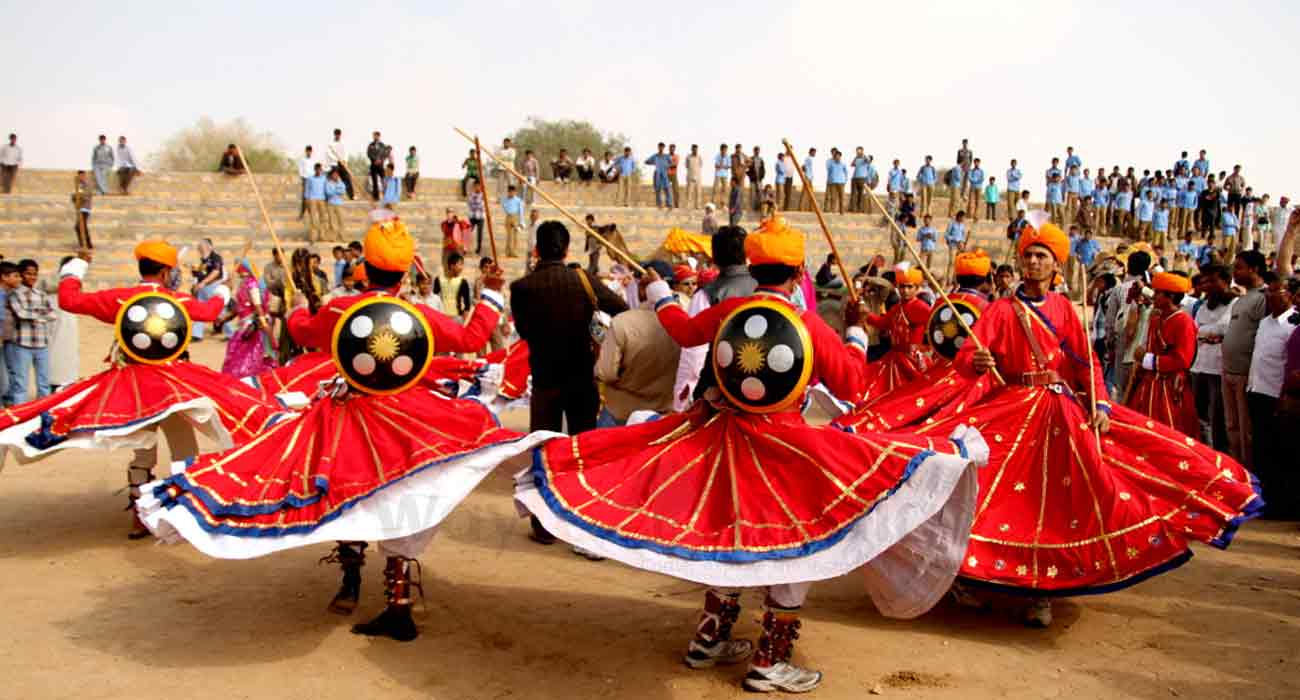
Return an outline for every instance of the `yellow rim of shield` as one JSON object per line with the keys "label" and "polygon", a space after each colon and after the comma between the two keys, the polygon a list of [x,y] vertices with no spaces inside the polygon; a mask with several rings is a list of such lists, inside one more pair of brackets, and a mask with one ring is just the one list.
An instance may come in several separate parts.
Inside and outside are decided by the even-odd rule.
{"label": "yellow rim of shield", "polygon": [[[173,361],[186,351],[191,340],[190,336],[193,327],[193,323],[187,309],[179,300],[157,291],[145,291],[130,297],[121,304],[115,316],[114,327],[114,335],[119,347],[125,355],[133,361],[144,364],[155,365],[167,364]],[[126,312],[134,303],[146,298],[158,298],[171,302],[180,312],[186,322],[186,330],[183,341],[171,356],[166,359],[151,359],[138,356],[130,345],[121,336],[121,323]]]}
{"label": "yellow rim of shield", "polygon": [[[733,396],[720,377],[720,369],[717,363],[717,355],[715,351],[712,355],[712,366],[719,390],[731,403],[750,412],[763,414],[778,412],[786,409],[799,401],[811,378],[813,358],[806,355],[799,379],[785,400],[769,406],[755,406],[749,401]],[[713,341],[713,347],[716,348],[723,330],[738,313],[755,308],[768,308],[787,318],[795,328],[806,352],[812,353],[813,347],[810,335],[805,325],[795,309],[787,304],[779,301],[766,299],[757,299],[740,305],[727,315],[721,323]]]}
{"label": "yellow rim of shield", "polygon": [[[926,323],[926,344],[935,347],[930,331],[941,313],[943,309],[948,309],[949,305],[940,299],[935,305]],[[951,299],[953,307],[957,307],[957,314],[964,310],[970,312],[973,316],[975,321],[978,321],[982,314],[979,308],[972,302],[966,299],[957,297]],[[959,333],[964,336],[964,329],[959,328]],[[938,321],[938,323],[944,323],[944,321]],[[970,323],[973,327],[974,322]]]}
{"label": "yellow rim of shield", "polygon": [[[434,335],[426,317],[412,304],[398,297],[386,295],[377,295],[361,301],[346,309],[343,316],[335,325],[331,335],[331,353],[332,361],[341,377],[352,387],[364,393],[376,395],[391,395],[404,391],[420,381],[426,374],[434,352]],[[428,350],[421,364],[422,369],[404,384],[389,390],[379,390],[364,386],[354,381],[341,364],[337,349],[338,339],[344,325],[344,320],[352,318],[357,310],[379,303],[390,303],[398,305],[410,314],[423,327],[428,339]]]}

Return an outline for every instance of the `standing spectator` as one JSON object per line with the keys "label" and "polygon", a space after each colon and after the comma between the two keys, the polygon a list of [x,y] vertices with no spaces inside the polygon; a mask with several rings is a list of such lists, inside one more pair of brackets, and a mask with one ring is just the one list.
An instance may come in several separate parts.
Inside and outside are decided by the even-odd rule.
{"label": "standing spectator", "polygon": [[952,281],[956,254],[965,251],[968,234],[965,222],[966,212],[961,209],[950,222],[945,232],[945,241],[948,251],[948,259],[947,264],[948,272],[947,279]]}
{"label": "standing spectator", "polygon": [[831,159],[826,162],[827,174],[827,180],[824,209],[829,213],[844,213],[844,187],[848,180],[848,170],[841,158],[841,152],[836,148],[831,148]]}
{"label": "standing spectator", "polygon": [[228,144],[226,151],[223,154],[219,166],[218,171],[228,176],[239,176],[245,174],[246,170],[246,166],[241,157],[235,144]]}
{"label": "standing spectator", "polygon": [[1222,376],[1223,368],[1223,343],[1236,299],[1230,292],[1231,274],[1227,267],[1220,265],[1209,265],[1201,268],[1198,278],[1202,298],[1193,305],[1192,314],[1198,329],[1196,354],[1191,371],[1202,441],[1217,450],[1227,452],[1229,447],[1225,423]]}
{"label": "standing spectator", "polygon": [[906,180],[905,171],[900,168],[900,159],[894,159],[890,170],[887,175],[887,195],[888,201],[891,207],[897,207],[905,188]]}
{"label": "standing spectator", "polygon": [[634,190],[635,182],[635,176],[637,172],[637,162],[633,157],[631,147],[624,147],[622,156],[618,161],[621,206],[630,207],[635,203],[636,198]]}
{"label": "standing spectator", "polygon": [[[533,272],[511,284],[511,304],[518,334],[530,346],[529,362],[533,385],[530,413],[529,430],[566,430],[572,436],[595,428],[600,399],[594,380],[595,355],[590,330],[593,315],[598,310],[614,316],[628,309],[624,300],[584,271],[569,269],[565,263],[570,241],[568,230],[559,222],[547,221],[539,229],[537,246],[540,262]],[[550,545],[556,539],[532,518],[533,540]]]}
{"label": "standing spectator", "polygon": [[515,247],[519,228],[523,218],[524,202],[517,194],[516,188],[512,185],[507,188],[507,198],[500,203],[506,219],[506,231],[507,235],[506,256],[511,258],[516,257]]}
{"label": "standing spectator", "polygon": [[1064,173],[1060,166],[1060,158],[1052,158],[1050,167],[1045,172],[1045,184],[1050,184],[1054,178],[1062,178],[1063,182]]}
{"label": "standing spectator", "polygon": [[925,262],[925,266],[930,269],[933,269],[933,254],[937,247],[937,243],[938,235],[936,230],[932,225],[932,218],[930,214],[924,214],[921,227],[917,230],[917,239],[920,246],[920,252]]}
{"label": "standing spectator", "polygon": [[[937,172],[932,163],[932,156],[926,155],[923,164],[917,172],[917,179],[920,189],[920,209],[923,214],[929,215],[931,210],[934,188],[938,178]],[[989,219],[996,218],[990,214]]]}
{"label": "standing spectator", "polygon": [[617,162],[612,156],[611,151],[605,151],[603,158],[598,169],[598,175],[602,184],[609,184],[616,183],[619,178],[619,171]]}
{"label": "standing spectator", "polygon": [[14,352],[11,346],[14,340],[14,317],[8,310],[8,299],[21,284],[21,276],[16,265],[12,262],[0,260],[0,351],[0,401],[6,407],[14,405],[12,393],[14,382],[10,360]]}
{"label": "standing spectator", "polygon": [[534,153],[531,149],[526,149],[522,166],[522,174],[524,178],[522,194],[524,203],[529,206],[532,206],[534,201],[534,191],[536,186],[540,180],[540,164]]}
{"label": "standing spectator", "polygon": [[1269,209],[1268,214],[1270,222],[1269,228],[1270,238],[1268,248],[1273,250],[1275,245],[1279,245],[1282,238],[1286,232],[1293,209],[1287,196],[1281,196],[1278,201],[1278,205]]}
{"label": "standing spectator", "polygon": [[[77,316],[60,308],[57,297],[59,280],[51,276],[41,281],[41,288],[53,306],[55,321],[50,325],[49,358],[49,377],[50,391],[54,392],[73,383],[81,376],[80,363],[79,326]],[[75,258],[73,256],[64,256],[59,263],[59,269]]]}
{"label": "standing spectator", "polygon": [[348,200],[354,199],[354,193],[352,176],[347,166],[347,160],[348,156],[346,147],[342,141],[342,130],[335,128],[333,132],[333,139],[327,148],[325,165],[331,179],[334,179],[334,173],[337,172],[337,179],[343,183]]}
{"label": "standing spectator", "polygon": [[[192,270],[195,280],[190,292],[199,302],[205,302],[216,296],[221,296],[229,300],[230,294],[229,289],[224,286],[225,274],[222,256],[217,253],[210,238],[203,238],[198,245],[198,251],[201,257],[199,265]],[[203,339],[207,323],[195,322],[192,325],[192,340],[197,342]]]}
{"label": "standing spectator", "polygon": [[1169,237],[1169,233],[1171,213],[1169,201],[1162,199],[1153,213],[1151,225],[1152,235],[1155,245],[1163,247],[1168,239],[1172,244],[1173,239]]}
{"label": "standing spectator", "polygon": [[724,203],[724,198],[728,192],[731,179],[731,158],[728,154],[728,148],[727,144],[721,144],[719,152],[714,159],[714,179],[712,187],[711,199],[713,203],[720,205]]}
{"label": "standing spectator", "polygon": [[662,141],[657,146],[657,152],[646,160],[644,164],[653,166],[653,185],[656,208],[660,209],[673,208],[673,197],[668,175],[671,164],[671,159],[665,151],[665,145]]}
{"label": "standing spectator", "polygon": [[22,149],[17,142],[17,135],[12,133],[8,135],[8,143],[0,147],[0,193],[7,194],[11,193],[19,167],[22,165],[23,157]]}
{"label": "standing spectator", "polygon": [[1177,220],[1175,228],[1176,234],[1180,236],[1188,232],[1196,231],[1197,227],[1194,221],[1195,215],[1198,205],[1199,197],[1195,183],[1189,181],[1184,190],[1179,193]]}
{"label": "standing spectator", "polygon": [[[1067,273],[1068,285],[1071,290],[1077,290],[1081,296],[1085,294],[1086,289],[1085,280],[1085,271],[1089,269],[1100,253],[1101,246],[1093,237],[1093,231],[1089,228],[1083,228],[1081,236],[1071,238],[1071,254]],[[1078,231],[1077,227],[1071,225],[1071,231]]]}
{"label": "standing spectator", "polygon": [[981,166],[980,158],[975,158],[970,169],[966,175],[969,194],[967,204],[967,212],[971,219],[972,224],[977,223],[981,197],[985,182],[986,176]]}
{"label": "standing spectator", "polygon": [[788,210],[791,203],[792,182],[791,161],[786,158],[787,154],[783,152],[778,154],[774,167],[774,180],[779,208],[782,212]]}
{"label": "standing spectator", "polygon": [[957,169],[960,175],[960,191],[963,202],[968,199],[968,193],[969,185],[967,177],[972,165],[973,159],[973,152],[969,147],[967,139],[962,139],[956,158]]}
{"label": "standing spectator", "polygon": [[701,231],[704,235],[712,235],[718,231],[718,224],[716,220],[716,206],[711,202],[705,204],[705,212],[702,220]]}
{"label": "standing spectator", "polygon": [[74,231],[80,248],[85,249],[93,248],[93,242],[89,228],[89,224],[93,201],[94,192],[84,170],[78,170],[76,176],[72,198],[72,202],[76,212],[76,219],[74,225]]}
{"label": "standing spectator", "polygon": [[679,190],[679,174],[680,156],[677,152],[675,143],[669,145],[669,149],[668,154],[670,163],[669,165],[668,174],[672,195],[672,209],[680,208],[681,201]]}
{"label": "standing spectator", "polygon": [[1184,176],[1190,176],[1191,162],[1188,158],[1188,151],[1182,151],[1179,160],[1175,162],[1175,173]]}
{"label": "standing spectator", "polygon": [[751,206],[756,211],[761,210],[763,188],[763,184],[766,177],[766,170],[765,163],[760,154],[760,146],[753,146],[752,154],[747,163],[747,174],[749,178],[751,190]]}
{"label": "standing spectator", "polygon": [[416,147],[411,146],[405,159],[405,170],[403,181],[405,197],[412,200],[415,196],[420,173],[420,162]]}
{"label": "standing spectator", "polygon": [[391,147],[381,141],[381,134],[378,130],[372,133],[372,141],[367,147],[366,153],[369,164],[369,183],[373,201],[379,201],[384,190],[385,166],[392,163]]}
{"label": "standing spectator", "polygon": [[114,164],[114,156],[112,147],[107,144],[106,136],[102,134],[98,136],[98,142],[92,152],[92,166],[96,187],[96,194],[107,195],[109,190],[109,176]]}
{"label": "standing spectator", "polygon": [[1137,222],[1136,240],[1151,241],[1152,225],[1156,208],[1154,193],[1149,189],[1137,201],[1135,207],[1135,214]]}
{"label": "standing spectator", "polygon": [[351,262],[347,254],[347,249],[342,246],[335,245],[332,249],[333,263],[333,272],[332,281],[334,288],[343,285],[344,273]]}
{"label": "standing spectator", "polygon": [[1293,435],[1282,435],[1283,424],[1277,420],[1278,404],[1285,376],[1286,347],[1300,320],[1294,318],[1293,293],[1273,271],[1266,271],[1262,277],[1265,286],[1266,314],[1260,321],[1255,336],[1246,391],[1246,399],[1252,430],[1252,454],[1251,471],[1259,478],[1263,492],[1275,496],[1266,503],[1270,517],[1284,517],[1292,515],[1293,506],[1297,502],[1294,454],[1287,455]]}
{"label": "standing spectator", "polygon": [[1064,208],[1064,189],[1063,184],[1059,175],[1055,175],[1048,183],[1046,187],[1045,202],[1050,213],[1052,222],[1060,226],[1067,226]]}
{"label": "standing spectator", "polygon": [[1082,187],[1082,176],[1077,167],[1071,167],[1067,165],[1065,178],[1066,210],[1065,216],[1067,221],[1072,221],[1078,209],[1080,203]]}
{"label": "standing spectator", "polygon": [[389,209],[395,209],[401,198],[401,181],[395,174],[395,164],[391,161],[386,164],[384,169],[383,192],[382,202],[383,206]]}
{"label": "standing spectator", "polygon": [[129,189],[132,179],[140,172],[132,151],[128,145],[126,136],[120,136],[115,151],[115,163],[119,187],[121,195],[129,195]]}
{"label": "standing spectator", "polygon": [[1221,216],[1223,255],[1225,259],[1234,259],[1238,248],[1239,221],[1237,215],[1229,208],[1223,208]]}
{"label": "standing spectator", "polygon": [[529,215],[525,269],[525,273],[530,272],[535,268],[536,262],[536,249],[537,233],[541,223],[540,212],[537,208],[529,209]]}
{"label": "standing spectator", "polygon": [[470,182],[469,195],[467,199],[467,210],[469,222],[475,233],[476,246],[475,255],[482,255],[483,231],[486,214],[485,210],[486,206],[483,186],[476,180]]}
{"label": "standing spectator", "polygon": [[1094,220],[1090,226],[1100,235],[1105,235],[1109,230],[1109,216],[1111,201],[1111,193],[1103,175],[1099,174],[1092,191]]}
{"label": "standing spectator", "polygon": [[856,213],[862,213],[866,212],[865,201],[865,192],[867,180],[867,172],[870,162],[864,152],[864,148],[860,146],[856,148],[855,156],[851,164],[853,169],[851,181],[850,202],[850,211]]}
{"label": "standing spectator", "polygon": [[801,188],[800,210],[811,211],[813,205],[815,194],[815,184],[814,173],[816,165],[815,160],[816,152],[816,148],[810,148],[807,156],[802,163],[802,167],[806,181],[806,186]]}
{"label": "standing spectator", "polygon": [[13,341],[6,346],[9,351],[6,361],[12,384],[10,392],[14,404],[25,403],[29,398],[27,389],[31,372],[34,368],[36,383],[36,398],[42,398],[50,394],[49,373],[49,352],[50,332],[55,319],[54,307],[48,295],[38,287],[39,269],[35,260],[23,259],[17,265],[22,284],[8,293],[6,300],[8,313],[13,321]]}
{"label": "standing spectator", "polygon": [[596,168],[596,162],[590,148],[584,148],[580,156],[575,162],[575,166],[579,182],[585,185],[590,185],[594,180]]}
{"label": "standing spectator", "polygon": [[947,216],[952,217],[955,211],[959,209],[963,198],[963,185],[965,181],[965,173],[960,166],[955,166],[947,172],[945,183],[948,188],[948,209]]}
{"label": "standing spectator", "polygon": [[467,157],[462,162],[461,167],[464,173],[460,181],[461,196],[468,198],[471,191],[470,186],[471,180],[482,180],[479,168],[478,151],[473,148],[469,149]]}
{"label": "standing spectator", "polygon": [[326,198],[327,180],[322,171],[321,163],[312,163],[313,170],[311,174],[303,180],[303,186],[304,206],[307,212],[309,241],[323,241],[327,229],[325,203]]}
{"label": "standing spectator", "polygon": [[325,197],[326,201],[324,233],[332,240],[340,241],[344,240],[342,232],[342,219],[341,210],[343,203],[343,196],[349,193],[348,185],[345,179],[347,170],[343,168],[332,168],[328,174],[325,185]]}
{"label": "standing spectator", "polygon": [[1199,170],[1202,176],[1207,176],[1211,173],[1210,166],[1210,162],[1207,157],[1207,150],[1200,150],[1199,153],[1198,159],[1192,164],[1193,172]]}
{"label": "standing spectator", "polygon": [[1206,178],[1205,188],[1199,192],[1198,207],[1198,213],[1200,217],[1200,230],[1203,234],[1214,233],[1221,222],[1222,210],[1220,199],[1221,191],[1212,175]]}
{"label": "standing spectator", "polygon": [[574,176],[575,166],[574,162],[569,156],[566,148],[561,148],[558,157],[551,163],[553,179],[557,184],[564,185],[569,183]]}
{"label": "standing spectator", "polygon": [[[729,200],[732,212],[740,212],[743,207],[743,195],[749,168],[749,161],[744,153],[742,144],[736,143],[732,154],[731,175],[732,179]],[[733,214],[733,223],[738,217]]]}
{"label": "standing spectator", "polygon": [[[1242,212],[1239,218],[1241,227],[1240,232],[1240,243],[1241,249],[1261,249],[1263,233],[1259,215],[1261,198],[1255,197],[1251,187],[1246,187],[1243,197]],[[1256,245],[1256,230],[1259,230],[1259,246]],[[1263,225],[1267,227],[1267,217],[1264,217]]]}
{"label": "standing spectator", "polygon": [[444,313],[462,322],[466,319],[473,304],[470,285],[463,275],[464,267],[464,256],[457,252],[448,254],[443,264],[441,274],[433,281],[432,292],[440,298],[441,308]]}
{"label": "standing spectator", "polygon": [[1008,241],[1006,260],[1014,260],[1019,236],[1028,223],[1023,203],[1016,211],[1015,215],[1006,228],[1006,237]]}
{"label": "standing spectator", "polygon": [[1114,221],[1115,231],[1118,235],[1125,236],[1129,235],[1133,226],[1133,216],[1132,212],[1133,194],[1129,182],[1121,178],[1117,184],[1117,189],[1112,200],[1112,209],[1114,213]]}
{"label": "standing spectator", "polygon": [[997,206],[1000,200],[1000,192],[995,177],[988,177],[988,183],[984,189],[983,195],[986,207],[986,217],[991,221],[996,220],[996,214]]}
{"label": "standing spectator", "polygon": [[312,145],[306,145],[304,151],[304,155],[297,162],[297,169],[300,177],[301,193],[300,211],[297,219],[301,221],[308,212],[308,180],[319,172],[316,159],[312,156],[313,150]]}
{"label": "standing spectator", "polygon": [[686,194],[688,205],[692,210],[701,207],[701,189],[702,161],[697,144],[692,144],[690,152],[686,159]]}
{"label": "standing spectator", "polygon": [[440,225],[443,238],[441,264],[443,269],[447,269],[451,255],[458,254],[463,256],[467,249],[466,239],[469,229],[469,223],[457,216],[453,208],[449,207],[445,209],[445,216]]}
{"label": "standing spectator", "polygon": [[[633,412],[643,410],[666,414],[673,410],[673,391],[681,352],[681,348],[665,331],[653,307],[646,302],[647,275],[640,275],[637,281],[637,293],[640,306],[614,316],[600,348],[594,369],[596,378],[603,383],[603,406],[596,421],[599,428],[625,425]],[[645,263],[646,269],[652,269],[671,285],[676,282],[673,271],[664,261],[654,260]]]}
{"label": "standing spectator", "polygon": [[1074,150],[1073,147],[1067,147],[1066,151],[1067,155],[1064,165],[1067,174],[1071,168],[1077,169],[1082,168],[1082,163],[1081,158],[1074,154]]}
{"label": "standing spectator", "polygon": [[1252,433],[1249,410],[1245,399],[1255,341],[1260,322],[1269,314],[1263,280],[1266,264],[1264,256],[1256,251],[1244,251],[1236,257],[1233,269],[1234,282],[1246,291],[1234,304],[1222,345],[1223,363],[1223,398],[1225,406],[1225,427],[1228,435],[1230,454],[1243,465],[1252,466]]}
{"label": "standing spectator", "polygon": [[[517,152],[510,138],[504,138],[502,145],[495,153],[494,163],[501,162],[508,164],[513,168],[516,164]],[[496,178],[497,199],[501,200],[505,197],[509,186],[514,183],[514,177],[504,168],[494,165],[494,171]]]}
{"label": "standing spectator", "polygon": [[1014,220],[1016,216],[1016,211],[1020,202],[1021,181],[1023,176],[1022,171],[1018,168],[1017,159],[1011,159],[1006,174],[1007,205],[1006,205],[1008,220]]}
{"label": "standing spectator", "polygon": [[1245,203],[1245,193],[1247,189],[1247,184],[1242,172],[1242,165],[1234,165],[1232,174],[1223,180],[1223,186],[1228,196],[1228,208],[1239,220],[1242,216]]}

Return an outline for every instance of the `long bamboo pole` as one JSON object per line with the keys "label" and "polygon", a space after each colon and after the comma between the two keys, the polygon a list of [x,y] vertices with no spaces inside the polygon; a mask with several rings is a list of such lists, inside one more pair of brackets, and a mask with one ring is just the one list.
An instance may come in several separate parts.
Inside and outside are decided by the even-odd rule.
{"label": "long bamboo pole", "polygon": [[[236,144],[235,148],[247,174],[265,224],[270,232],[275,248],[279,255],[282,266],[288,266],[288,259],[285,255],[276,231],[256,184],[255,177],[247,159],[244,155],[241,147]],[[293,281],[292,268],[287,267],[289,274],[285,275],[286,291],[287,303],[293,291],[297,291]]]}
{"label": "long bamboo pole", "polygon": [[[535,185],[530,185],[535,192],[588,234],[606,246],[610,253],[620,258],[637,271],[644,274],[646,269],[638,263],[627,253],[615,246],[571,212],[551,197],[543,190]],[[512,165],[504,162],[489,151],[488,154],[497,164],[522,182],[527,180]],[[459,128],[453,127],[456,132],[471,143],[475,143],[475,138]]]}
{"label": "long bamboo pole", "polygon": [[[1084,336],[1087,347],[1087,359],[1089,367],[1089,384],[1088,393],[1090,401],[1090,420],[1095,419],[1097,413],[1096,378],[1096,368],[1094,359],[1093,342],[1091,337],[1092,327],[1089,321],[1089,308],[1088,297],[1090,290],[1090,276],[1088,268],[1084,264],[1083,271],[1084,282],[1083,293],[1083,309],[1082,313],[1084,326]],[[1093,431],[1099,455],[1101,454],[1102,447],[1099,429],[1093,424]],[[1080,259],[1076,264],[1083,265]]]}
{"label": "long bamboo pole", "polygon": [[807,193],[815,215],[832,252],[835,256],[837,265],[845,282],[851,304],[857,305],[858,297],[852,279],[848,274],[820,207],[817,203],[815,192],[802,168],[798,163],[793,147],[787,139],[781,139],[791,160],[791,165],[796,171],[802,183],[803,191]]}
{"label": "long bamboo pole", "polygon": [[[894,217],[886,215],[886,219],[893,230],[894,235],[903,242],[915,260],[917,265],[941,299],[952,311],[958,323],[979,350],[986,350],[986,348],[955,306],[947,293],[927,266],[919,253],[897,223]],[[873,190],[865,189],[876,207],[882,211],[886,211],[879,201]],[[1000,384],[1006,383],[995,367],[989,370]]]}
{"label": "long bamboo pole", "polygon": [[484,170],[481,154],[481,148],[479,138],[474,136],[475,158],[479,175],[477,185],[482,193],[484,204],[484,212],[493,262],[499,265],[500,261],[498,257],[494,234],[491,206],[487,198],[487,188],[483,178]]}

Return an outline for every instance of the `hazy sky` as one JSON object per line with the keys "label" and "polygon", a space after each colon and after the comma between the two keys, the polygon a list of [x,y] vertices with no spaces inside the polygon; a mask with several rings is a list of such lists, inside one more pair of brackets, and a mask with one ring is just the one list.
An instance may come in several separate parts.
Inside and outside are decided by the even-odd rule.
{"label": "hazy sky", "polygon": [[[449,128],[457,124],[493,143],[529,116],[589,119],[601,129],[627,133],[637,154],[647,156],[658,140],[698,144],[709,154],[722,142],[760,145],[771,157],[785,135],[800,149],[865,146],[883,166],[897,156],[913,174],[925,153],[947,166],[964,136],[1000,182],[1009,157],[1018,157],[1025,172],[1037,176],[1071,144],[1089,166],[1171,167],[1180,150],[1208,149],[1215,172],[1238,162],[1259,192],[1298,193],[1292,125],[1300,109],[1295,72],[1300,63],[1300,8],[1294,1],[1021,3],[920,0],[889,4],[750,0],[746,3],[626,2],[186,2],[46,3],[0,0],[6,30],[0,53],[5,75],[0,130],[18,132],[30,167],[86,168],[96,134],[127,135],[143,158],[168,135],[207,114],[220,121],[243,116],[296,153],[307,142],[323,145],[338,125],[355,152],[376,128],[397,148],[419,147],[424,175],[455,176],[466,146]],[[1041,178],[1026,179],[1041,197]]]}

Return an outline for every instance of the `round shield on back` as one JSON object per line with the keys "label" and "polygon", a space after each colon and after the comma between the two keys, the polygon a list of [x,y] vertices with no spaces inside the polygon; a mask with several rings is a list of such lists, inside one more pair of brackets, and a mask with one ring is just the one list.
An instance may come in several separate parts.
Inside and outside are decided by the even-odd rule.
{"label": "round shield on back", "polygon": [[951,301],[956,311],[946,303],[940,301],[935,304],[927,325],[927,336],[936,353],[950,360],[955,358],[968,336],[964,328],[957,318],[958,313],[968,326],[973,326],[980,316],[980,309],[970,301],[957,296],[951,296]]}
{"label": "round shield on back", "polygon": [[392,296],[373,296],[348,308],[336,323],[332,334],[331,351],[336,368],[348,384],[362,393],[385,395],[397,393],[410,387],[421,379],[429,365],[434,351],[434,337],[427,320],[421,312],[408,302]]}
{"label": "round shield on back", "polygon": [[812,373],[813,349],[809,333],[795,308],[776,300],[758,298],[739,305],[721,323],[712,347],[712,362],[719,389],[733,405],[750,412],[767,413],[782,411],[801,401]]}
{"label": "round shield on back", "polygon": [[114,324],[115,338],[123,353],[133,361],[145,364],[163,364],[177,359],[187,348],[191,335],[191,320],[183,304],[169,296],[158,292],[148,291],[130,297],[119,307]]}

